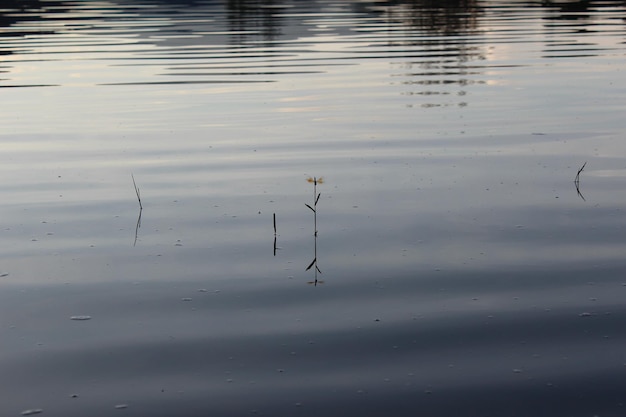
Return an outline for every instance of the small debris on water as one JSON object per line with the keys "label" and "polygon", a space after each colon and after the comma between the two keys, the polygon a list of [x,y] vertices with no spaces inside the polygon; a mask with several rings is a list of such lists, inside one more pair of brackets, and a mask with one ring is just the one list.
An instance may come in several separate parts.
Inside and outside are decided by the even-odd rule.
{"label": "small debris on water", "polygon": [[186,297],[181,299],[183,300],[181,301],[185,301],[187,302],[192,301],[192,298]]}
{"label": "small debris on water", "polygon": [[29,410],[22,411],[21,414],[22,415],[26,416],[38,414],[43,413],[43,409],[27,409]]}
{"label": "small debris on water", "polygon": [[124,409],[128,408],[128,405],[126,404],[119,404],[114,406],[115,409]]}
{"label": "small debris on water", "polygon": [[579,317],[590,317],[594,314],[593,313],[587,312],[583,312],[579,314]]}
{"label": "small debris on water", "polygon": [[2,273],[1,272],[0,277],[5,277],[9,275],[9,273]]}
{"label": "small debris on water", "polygon": [[74,316],[71,316],[70,318],[71,320],[82,321],[91,320],[92,317],[87,315],[78,315]]}

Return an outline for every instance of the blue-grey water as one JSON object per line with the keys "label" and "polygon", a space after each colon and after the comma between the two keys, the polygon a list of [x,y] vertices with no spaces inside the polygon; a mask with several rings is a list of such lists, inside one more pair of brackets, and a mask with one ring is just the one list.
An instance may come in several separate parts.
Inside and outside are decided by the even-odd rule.
{"label": "blue-grey water", "polygon": [[568,416],[626,416],[626,3],[620,0],[542,1],[493,0],[311,1],[10,0],[0,4],[0,416],[41,415],[47,417],[166,416]]}

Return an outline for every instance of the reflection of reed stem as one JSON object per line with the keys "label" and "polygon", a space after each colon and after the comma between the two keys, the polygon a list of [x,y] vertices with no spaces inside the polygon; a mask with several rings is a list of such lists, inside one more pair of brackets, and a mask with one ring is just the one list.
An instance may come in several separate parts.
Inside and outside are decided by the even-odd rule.
{"label": "reflection of reed stem", "polygon": [[310,263],[306,269],[307,271],[315,265],[315,279],[312,283],[316,286],[318,282],[322,283],[322,281],[318,281],[317,274],[321,272],[317,264],[317,239],[318,235],[317,224],[317,204],[320,198],[321,193],[317,193],[317,183],[323,183],[323,178],[318,178],[315,177],[307,179],[308,182],[312,182],[314,186],[313,193],[313,207],[305,203],[308,208],[313,211],[314,217],[314,260]]}
{"label": "reflection of reed stem", "polygon": [[277,246],[277,236],[276,219],[276,215],[277,214],[273,213],[273,217],[274,235],[274,241],[273,252],[274,256],[276,256]]}
{"label": "reflection of reed stem", "polygon": [[137,241],[138,237],[138,231],[141,226],[141,222],[142,208],[143,210],[139,189],[135,181],[134,176],[131,172],[131,175],[133,183],[137,198],[138,198],[139,208],[140,208],[138,217],[136,225],[135,236],[134,242],[133,246],[136,246]]}
{"label": "reflection of reed stem", "polygon": [[136,246],[137,241],[138,237],[138,231],[141,226],[141,223],[142,209],[140,208],[138,217],[136,225],[135,236],[134,242],[133,246]]}

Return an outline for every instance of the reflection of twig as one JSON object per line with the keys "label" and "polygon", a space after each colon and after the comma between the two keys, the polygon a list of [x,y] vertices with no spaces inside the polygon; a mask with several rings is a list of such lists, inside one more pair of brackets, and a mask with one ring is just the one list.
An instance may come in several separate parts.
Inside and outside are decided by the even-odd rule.
{"label": "reflection of twig", "polygon": [[308,182],[313,183],[314,187],[313,194],[313,207],[305,203],[306,206],[313,212],[314,216],[314,258],[312,262],[307,266],[306,271],[310,270],[314,265],[315,276],[315,280],[308,283],[316,285],[319,283],[323,283],[323,281],[318,281],[317,274],[322,272],[321,271],[318,266],[317,261],[318,260],[317,253],[317,239],[318,235],[317,224],[317,204],[320,198],[321,193],[317,193],[317,184],[321,184],[325,181],[321,178],[312,177],[307,179]]}
{"label": "reflection of twig", "polygon": [[141,220],[142,212],[142,208],[140,208],[136,226],[134,243],[133,246],[137,246],[136,245],[138,237],[138,231],[141,226]]}
{"label": "reflection of twig", "polygon": [[137,198],[138,198],[139,208],[140,208],[136,226],[134,243],[133,246],[135,246],[137,242],[138,236],[138,231],[141,226],[141,222],[142,208],[143,210],[139,189],[135,181],[134,176],[131,172],[131,178],[132,176],[133,183]]}
{"label": "reflection of twig", "polygon": [[583,171],[585,167],[587,162],[585,162],[577,172],[577,173],[575,177],[574,182],[576,188],[577,194],[584,200],[582,201],[586,201],[580,190],[580,175]]}
{"label": "reflection of twig", "polygon": [[586,201],[586,200],[580,190],[579,183],[578,181],[575,181],[575,185],[578,196],[584,201]]}
{"label": "reflection of twig", "polygon": [[276,256],[277,246],[277,236],[276,219],[276,215],[274,212],[273,217],[274,235],[274,243],[273,252],[274,256]]}

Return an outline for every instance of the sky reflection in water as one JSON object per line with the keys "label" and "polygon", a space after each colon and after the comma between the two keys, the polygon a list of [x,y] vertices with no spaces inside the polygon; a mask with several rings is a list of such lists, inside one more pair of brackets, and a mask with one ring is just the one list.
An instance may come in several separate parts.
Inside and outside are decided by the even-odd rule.
{"label": "sky reflection in water", "polygon": [[[5,2],[0,13],[0,80],[3,165],[0,285],[0,415],[42,409],[46,416],[171,415],[451,415],[618,416],[623,414],[624,342],[624,176],[625,8],[623,2],[443,1],[379,2],[150,2]],[[312,195],[309,177],[324,178]],[[306,285],[315,281],[315,258],[323,285]],[[132,176],[141,194],[140,212]],[[573,181],[584,163],[577,190]]]}

